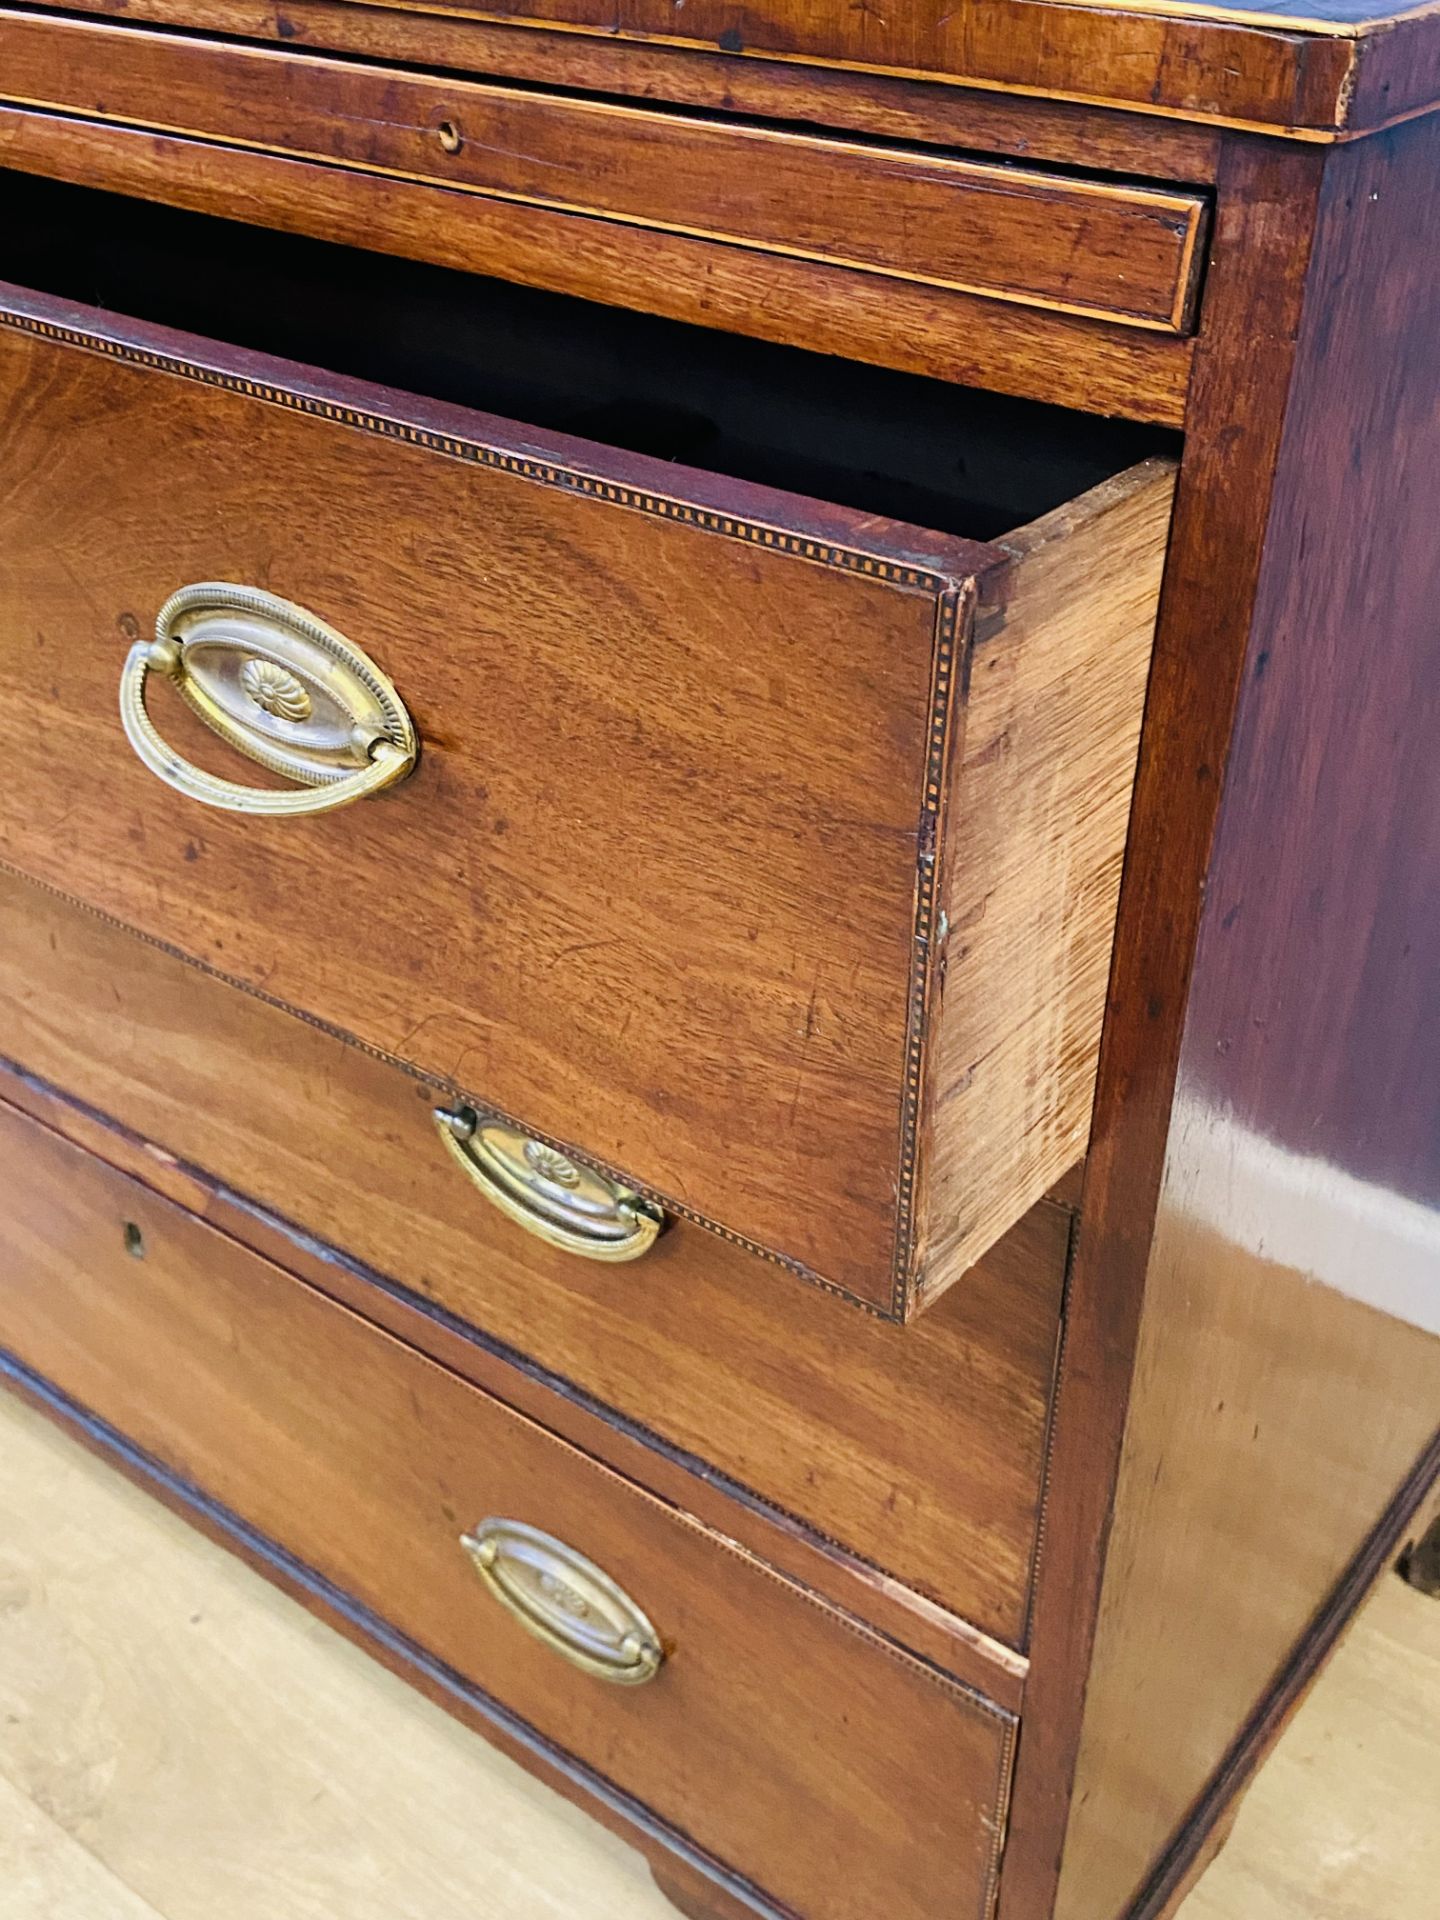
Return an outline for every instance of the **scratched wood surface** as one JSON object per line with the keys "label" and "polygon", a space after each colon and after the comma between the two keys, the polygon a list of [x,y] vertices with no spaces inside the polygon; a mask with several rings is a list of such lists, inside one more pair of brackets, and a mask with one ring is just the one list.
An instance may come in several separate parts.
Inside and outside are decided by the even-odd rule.
{"label": "scratched wood surface", "polygon": [[[472,1920],[478,1908],[495,1920],[674,1920],[639,1857],[8,1396],[0,1407],[0,1920],[249,1920],[262,1909],[270,1920]],[[1185,1920],[1426,1920],[1440,1870],[1440,1834],[1429,1812],[1440,1784],[1440,1606],[1388,1579],[1259,1777],[1229,1845],[1182,1909]]]}
{"label": "scratched wood surface", "polygon": [[72,11],[213,33],[299,49],[328,50],[459,74],[472,73],[604,96],[658,100],[760,119],[827,126],[951,147],[1188,183],[1213,180],[1220,138],[1214,128],[1113,109],[1102,111],[1052,100],[949,87],[697,49],[655,46],[611,36],[545,35],[499,21],[352,4],[350,0],[78,0]]}
{"label": "scratched wood surface", "polygon": [[[818,6],[814,0],[769,0],[737,10],[730,0],[690,0],[683,12],[661,0],[520,0],[503,12],[514,25],[561,27],[566,39],[604,38],[651,43],[652,55],[703,49],[710,55],[793,58],[886,74],[942,77],[1054,98],[1147,108],[1163,114],[1326,132],[1371,124],[1434,98],[1426,83],[1432,76],[1385,58],[1386,34],[1376,34],[1380,79],[1390,81],[1389,93],[1352,98],[1358,58],[1347,26],[1296,33],[1288,21],[1241,17],[1202,5],[1188,17],[1170,17],[1168,0],[1153,5],[1035,4],[1035,0],[918,0],[904,8]],[[392,9],[366,8],[380,14],[370,43],[390,57],[409,37],[391,26]],[[213,17],[206,0],[184,1],[159,16],[187,25]],[[430,12],[457,17],[481,11],[458,0],[442,0]],[[154,0],[141,0],[131,18],[155,18]],[[1426,50],[1437,35],[1417,41]]]}

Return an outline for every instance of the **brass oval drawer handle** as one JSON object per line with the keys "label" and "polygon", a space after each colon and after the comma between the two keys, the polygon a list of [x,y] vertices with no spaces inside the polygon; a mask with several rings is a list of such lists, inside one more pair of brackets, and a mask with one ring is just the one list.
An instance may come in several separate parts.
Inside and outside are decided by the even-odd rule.
{"label": "brass oval drawer handle", "polygon": [[[140,760],[172,789],[209,807],[251,815],[292,816],[331,812],[393,785],[412,771],[417,755],[416,731],[395,689],[362,652],[305,610],[264,591],[222,583],[196,583],[177,590],[160,610],[154,640],[132,645],[121,676],[120,711],[126,736]],[[298,791],[256,789],[213,776],[178,754],[160,735],[145,706],[146,681],[151,672],[163,672],[207,727],[258,765],[302,783]]]}
{"label": "brass oval drawer handle", "polygon": [[552,1246],[598,1261],[619,1262],[638,1258],[653,1244],[665,1221],[661,1210],[629,1189],[492,1116],[463,1106],[434,1109],[435,1121],[448,1151],[489,1201],[514,1222]]}
{"label": "brass oval drawer handle", "polygon": [[565,1543],[523,1523],[491,1516],[460,1540],[488,1591],[534,1636],[585,1672],[616,1684],[637,1685],[655,1678],[665,1657],[658,1635],[646,1615],[607,1574]]}

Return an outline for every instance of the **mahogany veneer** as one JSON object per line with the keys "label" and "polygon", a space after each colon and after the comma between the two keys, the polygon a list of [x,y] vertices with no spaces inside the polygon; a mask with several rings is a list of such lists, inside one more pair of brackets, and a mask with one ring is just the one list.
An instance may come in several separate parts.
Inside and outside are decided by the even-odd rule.
{"label": "mahogany veneer", "polygon": [[[449,185],[497,202],[539,206],[862,271],[929,288],[998,295],[1021,304],[1178,333],[1192,331],[1207,203],[1204,194],[962,159],[917,148],[848,140],[371,67],[15,13],[6,23],[5,97],[17,104],[147,126]],[[753,283],[765,284],[762,256],[748,264]]]}
{"label": "mahogany veneer", "polygon": [[[14,292],[0,294],[0,378],[15,397],[10,459],[35,477],[5,508],[0,617],[35,638],[0,661],[2,695],[18,715],[27,807],[0,820],[4,860],[525,1127],[825,1288],[898,1319],[957,1281],[1080,1154],[1088,1115],[1120,859],[1173,477],[1166,463],[1144,464],[996,545],[951,539],[343,381]],[[116,640],[149,626],[177,587],[209,580],[260,584],[353,637],[400,688],[424,741],[420,768],[392,797],[295,835],[290,822],[154,811],[154,781],[112,722]],[[71,691],[69,740],[43,714],[56,675]],[[89,423],[110,418],[116,461],[97,460]],[[364,939],[336,938],[357,897],[365,901]],[[183,750],[187,715],[174,700],[162,725]]]}
{"label": "mahogany veneer", "polygon": [[[1335,0],[1289,9],[1010,0],[889,9],[538,0],[489,20],[443,1],[87,0],[0,15],[0,686],[7,713],[0,841],[0,1370],[9,1381],[640,1846],[692,1917],[1164,1920],[1224,1833],[1247,1779],[1370,1586],[1432,1510],[1440,1467],[1440,1065],[1435,493],[1440,485],[1440,15]],[[172,589],[207,579],[296,601],[365,649],[411,706],[420,753],[404,782],[339,814],[265,818],[282,782],[242,761],[156,678],[180,663],[145,640]],[[231,665],[276,738],[314,714],[282,651]],[[124,662],[145,661],[162,748],[134,757],[114,705]],[[502,1534],[477,1573],[458,1540],[489,1513],[540,1532]],[[205,776],[253,781],[245,814],[202,806]],[[511,1187],[483,1165],[491,1139],[511,1139]]]}
{"label": "mahogany veneer", "polygon": [[[54,1087],[67,1088],[147,1145],[135,1166],[157,1179],[156,1150],[243,1200],[239,1207],[210,1192],[199,1204],[237,1238],[254,1237],[257,1205],[294,1232],[256,1242],[292,1268],[304,1259],[293,1233],[316,1237],[457,1323],[478,1328],[576,1393],[665,1439],[708,1478],[717,1472],[854,1556],[861,1585],[880,1578],[947,1608],[1013,1648],[1022,1645],[1072,1211],[1058,1199],[1035,1206],[954,1291],[907,1329],[855,1315],[837,1332],[832,1305],[812,1290],[757,1284],[756,1256],[682,1221],[642,1260],[613,1268],[582,1260],[522,1235],[455,1174],[431,1123],[432,1092],[400,1071],[13,876],[0,872],[0,980],[7,1051]],[[460,1370],[485,1366],[483,1354],[411,1309],[403,1333]],[[320,1287],[344,1288],[339,1262],[326,1258],[301,1270]],[[35,1110],[54,1127],[76,1129],[75,1107],[49,1101]],[[112,1159],[124,1150],[112,1129],[74,1135]],[[378,1308],[373,1283],[341,1297]]]}
{"label": "mahogany veneer", "polygon": [[[0,1105],[0,1155],[12,1180],[0,1240],[7,1287],[7,1340],[14,1359],[123,1435],[160,1466],[335,1587],[486,1697],[678,1829],[731,1872],[796,1906],[817,1901],[846,1920],[868,1920],[879,1907],[920,1920],[938,1898],[958,1914],[986,1911],[1008,1775],[1014,1718],[709,1531],[161,1199]],[[491,1516],[543,1529],[598,1563],[652,1618],[664,1653],[658,1674],[643,1686],[587,1685],[509,1617],[478,1582],[458,1538]],[[900,1784],[914,1827],[898,1828],[888,1810]]]}

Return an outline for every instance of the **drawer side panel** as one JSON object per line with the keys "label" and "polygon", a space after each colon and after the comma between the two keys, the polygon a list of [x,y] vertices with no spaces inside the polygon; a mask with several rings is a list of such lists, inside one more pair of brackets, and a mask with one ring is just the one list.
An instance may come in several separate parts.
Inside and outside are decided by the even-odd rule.
{"label": "drawer side panel", "polygon": [[1172,464],[1147,462],[1025,529],[1011,541],[1017,564],[1003,624],[973,649],[965,741],[955,777],[950,871],[941,888],[949,923],[938,973],[944,985],[934,1031],[920,1275],[921,1297],[932,1299],[966,1272],[1014,1216],[1012,1207],[1036,1200],[1086,1152],[1130,804],[1175,482]]}

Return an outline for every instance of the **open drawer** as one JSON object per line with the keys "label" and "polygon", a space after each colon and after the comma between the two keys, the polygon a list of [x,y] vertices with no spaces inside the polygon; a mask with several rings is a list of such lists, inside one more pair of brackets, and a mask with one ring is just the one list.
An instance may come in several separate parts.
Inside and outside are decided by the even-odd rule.
{"label": "open drawer", "polygon": [[[0,294],[0,683],[10,722],[0,853],[6,863],[433,1082],[503,1204],[584,1252],[681,1214],[889,1317],[902,1318],[962,1274],[1084,1149],[1123,842],[1173,480],[1167,458],[1126,465],[1136,432],[910,380],[728,341],[721,365],[703,333],[624,338],[625,315],[597,322],[573,384],[670,379],[689,404],[571,408],[594,433],[697,447],[716,472],[489,417],[452,403],[492,363],[545,414],[563,383],[548,315],[576,327],[573,303],[517,305],[514,291],[86,194],[31,200],[11,177],[7,268],[48,289]],[[313,347],[321,329],[327,363],[393,379],[410,391],[296,365],[253,345]],[[222,323],[236,345],[183,336],[116,312]],[[874,509],[914,498],[951,530],[927,532]],[[817,482],[840,506],[755,483],[755,471]],[[1006,535],[1005,492],[1052,509]],[[934,450],[923,482],[886,466]],[[111,312],[71,304],[77,290],[99,292]]]}

